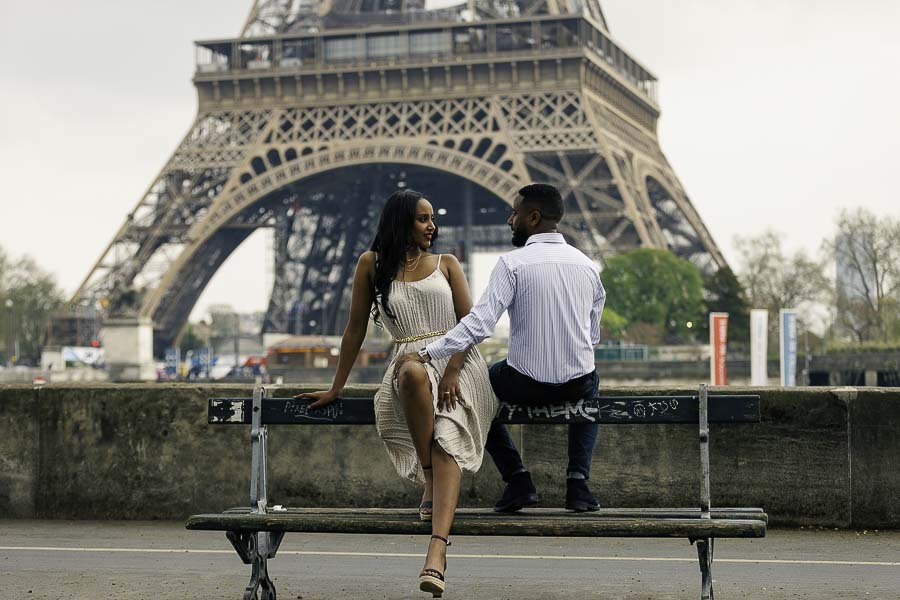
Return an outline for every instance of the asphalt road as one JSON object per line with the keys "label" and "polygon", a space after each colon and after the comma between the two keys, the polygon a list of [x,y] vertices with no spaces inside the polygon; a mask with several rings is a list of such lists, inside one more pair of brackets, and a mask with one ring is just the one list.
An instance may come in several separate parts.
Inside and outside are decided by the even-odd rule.
{"label": "asphalt road", "polygon": [[[114,599],[118,600],[211,599],[240,599],[250,569],[241,563],[221,533],[185,531],[180,523],[31,521],[0,521],[0,599]],[[684,540],[525,538],[481,538],[455,537],[449,556],[447,599],[535,600],[551,598],[656,599],[698,598],[700,579],[695,550]],[[819,531],[775,529],[763,540],[718,540],[714,576],[717,599],[790,599],[854,598],[897,600],[900,596],[900,531],[880,532]],[[324,600],[354,598],[399,599],[431,598],[417,589],[416,577],[422,565],[426,539],[412,536],[304,534],[287,534],[278,556],[269,563],[281,600]]]}

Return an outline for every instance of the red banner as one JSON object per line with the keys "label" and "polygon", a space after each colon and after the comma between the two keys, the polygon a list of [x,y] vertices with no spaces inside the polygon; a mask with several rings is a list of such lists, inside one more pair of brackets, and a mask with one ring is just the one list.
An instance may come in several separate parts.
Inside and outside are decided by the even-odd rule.
{"label": "red banner", "polygon": [[710,333],[711,363],[710,380],[712,385],[727,385],[726,362],[727,339],[728,313],[710,313]]}

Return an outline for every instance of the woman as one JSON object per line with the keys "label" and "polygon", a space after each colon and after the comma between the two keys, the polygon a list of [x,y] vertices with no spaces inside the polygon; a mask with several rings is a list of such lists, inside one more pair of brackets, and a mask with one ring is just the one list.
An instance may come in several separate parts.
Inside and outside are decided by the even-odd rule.
{"label": "woman", "polygon": [[340,396],[364,339],[370,314],[393,335],[397,349],[375,397],[376,428],[399,475],[426,487],[419,510],[420,518],[432,521],[432,537],[420,579],[420,589],[439,596],[445,589],[446,549],[458,499],[462,471],[476,472],[482,463],[485,439],[498,406],[490,384],[486,365],[477,348],[425,364],[412,361],[395,370],[396,357],[416,351],[454,327],[472,308],[471,295],[461,267],[454,255],[434,255],[428,251],[437,237],[433,208],[422,194],[409,190],[395,192],[386,202],[371,249],[360,256],[353,281],[350,315],[342,340],[338,364],[331,390],[299,395],[316,399],[310,408],[326,405]]}

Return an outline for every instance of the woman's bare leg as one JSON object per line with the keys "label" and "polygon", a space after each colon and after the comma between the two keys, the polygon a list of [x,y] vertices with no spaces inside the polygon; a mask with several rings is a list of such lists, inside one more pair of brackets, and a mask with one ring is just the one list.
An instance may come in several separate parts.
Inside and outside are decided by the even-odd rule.
{"label": "woman's bare leg", "polygon": [[[426,466],[432,464],[432,443],[434,431],[434,411],[429,379],[424,366],[417,362],[408,362],[403,364],[398,374],[399,397],[403,407],[408,429],[421,465]],[[425,484],[423,502],[432,500],[433,494],[433,469],[424,470]]]}
{"label": "woman's bare leg", "polygon": [[[434,474],[434,504],[432,520],[432,534],[448,539],[454,518],[460,492],[461,472],[459,467],[454,458],[447,454],[435,440],[432,447],[431,455]],[[446,544],[440,540],[431,538],[424,568],[437,570],[443,573],[446,556]]]}

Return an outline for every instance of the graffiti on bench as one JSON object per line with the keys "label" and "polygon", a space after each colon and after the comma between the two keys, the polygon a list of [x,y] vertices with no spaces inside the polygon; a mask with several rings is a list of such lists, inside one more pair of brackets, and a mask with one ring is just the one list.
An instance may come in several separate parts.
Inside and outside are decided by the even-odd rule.
{"label": "graffiti on bench", "polygon": [[[565,424],[579,422],[614,424],[643,423],[698,423],[699,403],[697,396],[600,396],[581,400],[537,405],[500,403],[497,419],[506,424]],[[309,399],[281,398],[263,398],[261,422],[265,424],[373,424],[375,420],[373,397],[343,397],[326,406],[309,411]],[[710,396],[709,422],[759,422],[759,397],[739,395]],[[209,398],[208,418],[209,424],[251,424],[252,399],[247,398]]]}
{"label": "graffiti on bench", "polygon": [[291,399],[284,402],[283,411],[286,417],[298,420],[305,420],[323,422],[332,422],[339,419],[343,413],[343,402],[339,400],[325,406],[315,409],[309,410],[309,400],[295,400]]}
{"label": "graffiti on bench", "polygon": [[[370,419],[371,407],[367,411],[357,403],[348,404],[341,398],[330,404],[313,410],[309,408],[310,400],[289,398],[265,398],[262,410],[262,422],[272,424],[309,423],[343,423],[366,422]],[[210,398],[208,406],[208,422],[212,424],[247,424],[251,422],[252,398]]]}
{"label": "graffiti on bench", "polygon": [[582,399],[575,402],[541,405],[515,405],[504,402],[499,403],[498,419],[505,422],[520,422],[536,420],[551,420],[562,423],[573,421],[604,422],[643,421],[655,418],[662,418],[669,413],[676,413],[679,407],[679,399],[662,397],[658,400],[642,401],[625,400],[609,401],[602,399]]}

